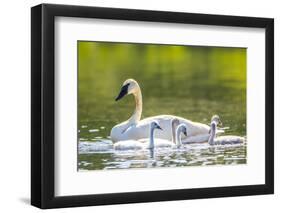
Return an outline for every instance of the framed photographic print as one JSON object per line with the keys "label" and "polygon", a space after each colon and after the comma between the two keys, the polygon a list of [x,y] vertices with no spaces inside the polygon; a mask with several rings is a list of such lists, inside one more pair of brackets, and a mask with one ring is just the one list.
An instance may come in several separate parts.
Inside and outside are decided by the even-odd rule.
{"label": "framed photographic print", "polygon": [[31,67],[32,85],[31,196],[32,205],[42,208],[50,208],[129,203],[266,194],[272,194],[274,189],[274,20],[269,18],[244,17],[170,12],[43,4],[31,8],[31,40],[32,60]]}

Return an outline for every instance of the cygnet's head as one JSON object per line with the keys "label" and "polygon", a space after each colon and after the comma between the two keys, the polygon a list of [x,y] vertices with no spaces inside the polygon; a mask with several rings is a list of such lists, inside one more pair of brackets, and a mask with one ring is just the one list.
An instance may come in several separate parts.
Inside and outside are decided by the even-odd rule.
{"label": "cygnet's head", "polygon": [[219,116],[218,115],[214,115],[213,117],[212,115],[211,123],[216,123],[216,125],[222,125],[222,123]]}
{"label": "cygnet's head", "polygon": [[187,128],[186,124],[183,123],[179,125],[177,129],[177,131],[180,131],[178,132],[185,134],[183,135],[187,136]]}
{"label": "cygnet's head", "polygon": [[137,82],[133,79],[127,79],[123,84],[120,91],[118,96],[116,97],[115,101],[117,101],[124,97],[125,96],[129,94],[133,94],[137,92],[139,90],[139,86]]}
{"label": "cygnet's head", "polygon": [[162,130],[162,128],[160,126],[158,121],[155,120],[151,122],[151,128],[152,130],[157,129]]}

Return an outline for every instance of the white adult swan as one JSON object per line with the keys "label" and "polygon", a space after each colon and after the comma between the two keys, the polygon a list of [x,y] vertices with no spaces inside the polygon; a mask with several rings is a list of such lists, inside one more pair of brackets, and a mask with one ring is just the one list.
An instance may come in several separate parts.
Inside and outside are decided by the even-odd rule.
{"label": "white adult swan", "polygon": [[231,135],[216,137],[217,126],[220,121],[220,120],[219,116],[215,115],[212,119],[210,131],[210,136],[208,142],[211,145],[218,145],[235,144],[241,144],[245,142],[245,138],[243,137]]}
{"label": "white adult swan", "polygon": [[126,95],[130,94],[134,95],[135,99],[136,107],[134,112],[132,116],[128,120],[116,125],[112,128],[110,136],[112,141],[132,140],[137,140],[143,138],[149,138],[149,125],[153,120],[157,120],[163,131],[159,131],[155,133],[155,137],[167,140],[172,140],[171,123],[172,119],[177,118],[181,123],[185,123],[187,127],[187,135],[186,137],[205,134],[208,134],[209,130],[209,126],[201,123],[193,122],[189,120],[179,117],[171,115],[162,115],[150,117],[141,120],[142,110],[142,97],[141,90],[138,83],[134,79],[129,79],[124,82],[119,94],[115,100],[117,101]]}
{"label": "white adult swan", "polygon": [[145,139],[141,140],[126,140],[117,142],[113,145],[115,150],[131,150],[146,149],[150,149],[164,147],[172,147],[175,145],[171,142],[166,140],[156,138],[155,140],[154,135],[155,129],[163,130],[162,129],[157,121],[152,121],[150,124],[149,136],[149,140]]}

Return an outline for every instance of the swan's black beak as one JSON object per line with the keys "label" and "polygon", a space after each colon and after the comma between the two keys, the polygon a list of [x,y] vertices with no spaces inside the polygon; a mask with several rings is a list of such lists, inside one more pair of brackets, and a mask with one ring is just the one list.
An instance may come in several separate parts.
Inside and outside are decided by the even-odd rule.
{"label": "swan's black beak", "polygon": [[117,101],[121,99],[123,97],[128,94],[128,90],[129,84],[127,84],[123,86],[122,87],[118,96],[116,97],[115,101]]}
{"label": "swan's black beak", "polygon": [[187,135],[187,133],[186,128],[183,132],[186,137]]}

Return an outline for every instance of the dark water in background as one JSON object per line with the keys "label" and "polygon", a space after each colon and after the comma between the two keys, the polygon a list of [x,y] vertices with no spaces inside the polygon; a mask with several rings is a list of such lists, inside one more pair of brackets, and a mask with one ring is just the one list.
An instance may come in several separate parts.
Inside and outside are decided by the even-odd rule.
{"label": "dark water in background", "polygon": [[[124,80],[128,78],[133,78],[138,81],[142,90],[143,100],[143,113],[142,118],[163,114],[171,114],[207,124],[213,114],[218,114],[221,118],[224,126],[230,127],[225,134],[233,134],[241,136],[246,136],[246,48],[226,48],[204,47],[160,45],[147,45],[92,42],[78,42],[78,49],[79,94],[78,103],[78,142],[97,142],[109,140],[110,130],[116,124],[128,119],[134,110],[135,104],[132,96],[127,96],[118,102],[114,101]],[[163,167],[226,164],[237,164],[246,163],[246,146],[222,147],[195,146],[180,150],[156,150],[152,158],[148,150],[136,152],[118,152],[114,151],[102,152],[89,152],[80,150],[78,154],[78,168],[82,170],[128,168]]]}

